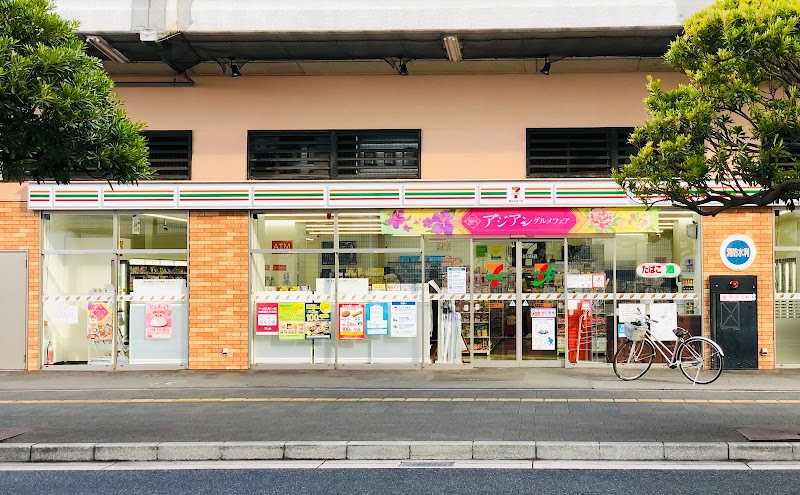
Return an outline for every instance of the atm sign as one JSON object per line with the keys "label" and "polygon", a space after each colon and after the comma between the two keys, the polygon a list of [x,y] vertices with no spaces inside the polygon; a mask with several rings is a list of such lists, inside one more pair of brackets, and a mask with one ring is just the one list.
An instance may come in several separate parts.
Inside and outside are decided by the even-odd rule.
{"label": "atm sign", "polygon": [[679,276],[681,272],[679,265],[672,263],[644,263],[637,266],[636,273],[637,271],[637,276],[645,278],[675,278]]}

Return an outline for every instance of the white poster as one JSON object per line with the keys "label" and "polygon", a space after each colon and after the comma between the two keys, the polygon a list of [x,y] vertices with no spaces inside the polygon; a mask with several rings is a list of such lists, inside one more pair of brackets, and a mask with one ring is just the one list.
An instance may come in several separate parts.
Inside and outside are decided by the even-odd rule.
{"label": "white poster", "polygon": [[547,318],[531,317],[532,325],[532,350],[555,350],[556,343],[555,339],[556,331],[556,318]]}
{"label": "white poster", "polygon": [[556,308],[546,308],[533,307],[531,310],[531,316],[535,318],[556,318]]}
{"label": "white poster", "polygon": [[133,279],[133,292],[138,296],[178,296],[187,294],[186,279]]}
{"label": "white poster", "polygon": [[317,293],[322,294],[333,294],[335,285],[335,278],[317,278],[315,288]]}
{"label": "white poster", "polygon": [[639,303],[619,303],[617,311],[618,321],[620,323],[627,323],[640,318],[638,316],[646,314],[646,305]]}
{"label": "white poster", "polygon": [[417,306],[416,302],[410,301],[393,301],[391,307],[391,337],[417,337]]}
{"label": "white poster", "polygon": [[654,303],[650,305],[651,332],[657,339],[665,341],[673,341],[677,339],[672,329],[677,328],[677,305],[674,303]]}
{"label": "white poster", "polygon": [[[340,294],[363,294],[369,292],[369,278],[340,278],[338,281],[338,289]],[[332,278],[317,278],[315,287],[318,294],[333,294],[336,286],[336,279]]]}
{"label": "white poster", "polygon": [[568,288],[579,288],[590,289],[592,288],[593,276],[592,274],[577,274],[567,273],[567,280]]}
{"label": "white poster", "polygon": [[618,326],[618,337],[625,337],[624,324],[639,319],[639,315],[643,315],[646,314],[646,309],[645,304],[635,303],[619,303],[617,308]]}
{"label": "white poster", "polygon": [[447,267],[447,291],[450,293],[467,293],[467,272],[466,267]]}
{"label": "white poster", "polygon": [[77,324],[79,320],[78,308],[77,304],[57,303],[48,305],[48,308],[50,316],[50,320],[55,323]]}

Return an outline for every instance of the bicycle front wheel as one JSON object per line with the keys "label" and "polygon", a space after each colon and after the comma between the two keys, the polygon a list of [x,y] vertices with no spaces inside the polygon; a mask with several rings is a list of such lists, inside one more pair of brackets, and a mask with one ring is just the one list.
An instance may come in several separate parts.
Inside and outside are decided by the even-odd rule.
{"label": "bicycle front wheel", "polygon": [[718,345],[709,339],[702,337],[692,337],[682,344],[678,351],[679,367],[684,376],[695,383],[704,384],[709,384],[716,380],[720,375],[724,366],[724,357],[722,352]]}
{"label": "bicycle front wheel", "polygon": [[613,366],[614,372],[620,379],[628,381],[637,379],[646,373],[651,366],[655,353],[655,349],[652,343],[647,340],[629,340],[621,347],[620,347],[614,357]]}

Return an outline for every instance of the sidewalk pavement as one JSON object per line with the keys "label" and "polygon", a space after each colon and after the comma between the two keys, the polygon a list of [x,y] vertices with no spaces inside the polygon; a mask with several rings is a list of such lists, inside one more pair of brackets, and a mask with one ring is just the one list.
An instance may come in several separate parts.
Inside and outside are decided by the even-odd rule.
{"label": "sidewalk pavement", "polygon": [[19,433],[0,444],[0,462],[255,459],[436,459],[737,460],[800,461],[800,439],[783,442],[748,442],[738,429],[759,427],[800,433],[800,370],[727,371],[712,385],[693,385],[677,371],[656,367],[638,381],[624,383],[608,367],[593,368],[479,368],[459,370],[366,370],[162,371],[98,372],[57,371],[0,373],[0,438]]}

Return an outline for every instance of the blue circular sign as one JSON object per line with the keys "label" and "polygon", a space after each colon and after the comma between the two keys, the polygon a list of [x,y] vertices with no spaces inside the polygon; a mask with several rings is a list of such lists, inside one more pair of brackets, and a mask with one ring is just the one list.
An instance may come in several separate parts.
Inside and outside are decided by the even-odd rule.
{"label": "blue circular sign", "polygon": [[754,241],[747,236],[738,234],[730,236],[723,241],[720,250],[720,255],[724,265],[733,270],[743,270],[749,267],[754,261],[756,254],[756,247]]}

